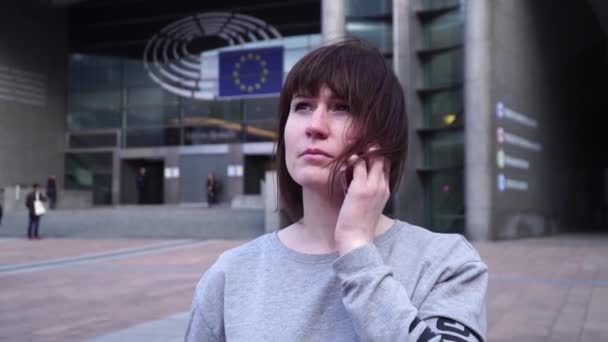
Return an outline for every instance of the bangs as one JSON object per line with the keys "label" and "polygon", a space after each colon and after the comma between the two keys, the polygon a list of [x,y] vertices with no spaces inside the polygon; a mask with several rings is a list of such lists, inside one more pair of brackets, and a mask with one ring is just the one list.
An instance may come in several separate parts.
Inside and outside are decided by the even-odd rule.
{"label": "bangs", "polygon": [[349,100],[352,96],[349,93],[348,80],[352,78],[344,67],[346,60],[339,50],[333,56],[326,53],[314,57],[314,51],[307,59],[306,57],[294,66],[291,71],[284,87],[285,91],[294,95],[291,96],[300,95],[310,97],[317,97],[322,86],[325,85],[330,89],[335,97],[345,100]]}
{"label": "bangs", "polygon": [[369,94],[377,93],[382,86],[382,82],[385,78],[388,71],[383,57],[375,52],[374,48],[360,41],[348,41],[342,43],[323,47],[313,51],[297,62],[291,70],[285,82],[283,92],[290,100],[296,95],[311,97],[317,97],[322,86],[327,86],[332,92],[334,97],[346,101],[351,107],[352,114],[356,116],[360,113],[367,110],[363,104],[369,102]]}

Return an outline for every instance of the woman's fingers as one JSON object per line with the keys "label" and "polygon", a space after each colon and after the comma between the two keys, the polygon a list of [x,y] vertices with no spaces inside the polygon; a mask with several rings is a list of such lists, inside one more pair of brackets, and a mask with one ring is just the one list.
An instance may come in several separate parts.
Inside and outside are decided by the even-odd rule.
{"label": "woman's fingers", "polygon": [[385,179],[387,184],[389,184],[390,178],[391,165],[391,161],[387,158],[384,158],[383,171],[384,177]]}
{"label": "woman's fingers", "polygon": [[[382,186],[388,184],[388,177],[390,174],[390,161],[385,157],[380,155],[376,155],[369,158],[368,168],[368,181],[371,186]],[[369,152],[373,152],[380,149],[379,145],[376,144],[371,146],[368,150]]]}
{"label": "woman's fingers", "polygon": [[370,158],[369,165],[368,184],[372,185],[378,185],[382,183],[385,177],[384,174],[384,166],[385,158],[382,156],[375,156]]}
{"label": "woman's fingers", "polygon": [[[353,168],[353,180],[362,191],[369,192],[377,192],[377,190],[381,190],[383,192],[388,189],[390,170],[390,161],[383,156],[379,155],[369,157],[367,161],[361,158],[357,155],[353,155],[346,161]],[[375,145],[368,149],[369,153],[379,149],[379,146]]]}
{"label": "woman's fingers", "polygon": [[365,160],[361,159],[358,155],[354,154],[348,160],[348,164],[353,166],[353,182],[356,182],[360,184],[366,184],[368,176],[367,166]]}

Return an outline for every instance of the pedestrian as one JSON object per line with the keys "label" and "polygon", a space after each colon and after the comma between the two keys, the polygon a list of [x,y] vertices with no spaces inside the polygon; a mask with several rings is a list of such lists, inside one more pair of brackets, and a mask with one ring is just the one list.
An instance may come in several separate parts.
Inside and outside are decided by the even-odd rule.
{"label": "pedestrian", "polygon": [[32,187],[32,191],[26,196],[26,206],[28,210],[29,215],[28,228],[27,235],[28,233],[28,239],[40,239],[39,230],[40,220],[41,216],[45,214],[46,210],[44,204],[46,202],[46,198],[40,191],[38,183],[34,183]]}
{"label": "pedestrian", "polygon": [[3,207],[1,202],[0,204],[0,225],[2,224],[3,212]]}
{"label": "pedestrian", "polygon": [[53,174],[52,176],[48,177],[46,187],[46,195],[49,201],[49,209],[54,210],[56,206],[57,196],[57,187],[56,178]]}
{"label": "pedestrian", "polygon": [[196,287],[185,341],[485,341],[485,295],[487,284],[487,268],[474,248],[460,235],[435,233],[382,214],[390,193],[395,190],[405,166],[408,136],[408,129],[403,90],[384,57],[378,50],[360,41],[351,40],[321,47],[304,56],[290,70],[280,95],[276,154],[279,191],[293,224],[223,253],[205,273]]}
{"label": "pedestrian", "polygon": [[141,167],[137,176],[136,177],[137,199],[137,203],[140,204],[144,204],[145,202],[145,198],[147,190],[147,185],[148,181],[146,173],[146,169],[143,167]]}
{"label": "pedestrian", "polygon": [[210,207],[214,204],[216,203],[217,197],[217,192],[218,186],[217,181],[213,172],[209,172],[207,176],[206,183],[207,203],[208,207]]}

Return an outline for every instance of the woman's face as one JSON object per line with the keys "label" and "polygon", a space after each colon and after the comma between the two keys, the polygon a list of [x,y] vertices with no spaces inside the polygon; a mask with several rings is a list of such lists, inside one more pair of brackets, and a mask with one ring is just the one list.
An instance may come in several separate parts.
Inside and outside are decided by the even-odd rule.
{"label": "woman's face", "polygon": [[328,87],[322,86],[317,97],[313,97],[295,94],[291,102],[289,115],[284,129],[285,153],[286,165],[289,173],[296,183],[305,188],[327,189],[330,171],[330,163],[341,154],[351,140],[347,135],[350,126],[352,122],[352,118],[349,106],[347,102],[334,96]]}

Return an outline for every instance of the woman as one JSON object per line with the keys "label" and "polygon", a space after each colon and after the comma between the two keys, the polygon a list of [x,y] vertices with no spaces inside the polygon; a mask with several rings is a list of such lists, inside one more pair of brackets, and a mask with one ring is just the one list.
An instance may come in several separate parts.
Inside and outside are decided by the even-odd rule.
{"label": "woman", "polygon": [[42,216],[46,211],[43,202],[46,202],[46,197],[41,193],[38,182],[32,185],[32,190],[26,197],[26,201],[25,205],[28,210],[29,214],[28,228],[27,232],[29,240],[36,239],[40,239],[39,230],[40,220]]}
{"label": "woman", "polygon": [[216,202],[217,190],[217,181],[216,181],[214,173],[210,172],[207,176],[206,183],[207,203],[208,207],[211,207]]}
{"label": "woman", "polygon": [[377,50],[356,40],[318,48],[302,58],[290,71],[280,96],[277,160],[280,194],[294,223],[276,233],[268,234],[223,254],[203,276],[196,288],[186,341],[438,341],[442,339],[453,341],[483,341],[485,332],[485,295],[488,270],[475,250],[459,235],[437,234],[382,215],[390,191],[394,191],[404,167],[407,141],[407,121],[402,90],[394,74]]}

